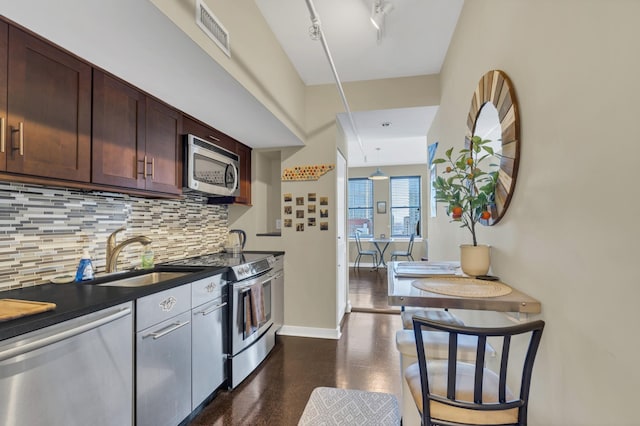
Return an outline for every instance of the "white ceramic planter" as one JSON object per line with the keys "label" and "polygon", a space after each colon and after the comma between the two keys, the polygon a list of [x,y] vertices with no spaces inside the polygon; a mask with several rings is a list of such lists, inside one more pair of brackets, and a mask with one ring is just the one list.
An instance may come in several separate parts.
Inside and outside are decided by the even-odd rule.
{"label": "white ceramic planter", "polygon": [[470,276],[486,275],[488,273],[490,266],[490,246],[486,245],[480,245],[476,246],[464,244],[460,246],[460,258],[461,268],[464,273]]}

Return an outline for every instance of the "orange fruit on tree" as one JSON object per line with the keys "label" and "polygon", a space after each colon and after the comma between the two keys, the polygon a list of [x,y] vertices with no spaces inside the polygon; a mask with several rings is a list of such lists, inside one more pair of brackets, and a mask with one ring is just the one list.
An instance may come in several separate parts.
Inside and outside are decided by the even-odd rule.
{"label": "orange fruit on tree", "polygon": [[472,158],[467,158],[466,163],[468,164],[466,165],[472,166],[474,162]]}
{"label": "orange fruit on tree", "polygon": [[462,214],[463,208],[459,206],[455,206],[452,210],[452,213],[454,217],[460,217]]}
{"label": "orange fruit on tree", "polygon": [[485,220],[489,220],[487,219],[491,218],[491,213],[488,211],[486,210],[481,213],[481,218]]}

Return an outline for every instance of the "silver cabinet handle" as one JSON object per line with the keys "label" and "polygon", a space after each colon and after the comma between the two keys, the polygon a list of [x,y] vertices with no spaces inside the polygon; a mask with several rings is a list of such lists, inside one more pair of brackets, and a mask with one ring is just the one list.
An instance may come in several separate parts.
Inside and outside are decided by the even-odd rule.
{"label": "silver cabinet handle", "polygon": [[0,118],[0,153],[4,153],[6,148],[6,123],[5,118]]}
{"label": "silver cabinet handle", "polygon": [[213,140],[217,142],[221,141],[219,140],[221,139],[214,137],[216,136],[210,135],[208,137]]}
{"label": "silver cabinet handle", "polygon": [[18,150],[20,156],[24,156],[24,123],[20,121],[17,129],[12,128],[11,132],[13,133],[18,132],[19,140],[19,147],[17,148],[13,148],[13,142],[12,145],[12,150]]}
{"label": "silver cabinet handle", "polygon": [[202,311],[196,312],[196,314],[201,314],[204,316],[206,316],[218,310],[227,305],[227,302],[224,302],[223,304],[217,305],[212,308],[208,310],[204,310]]}
{"label": "silver cabinet handle", "polygon": [[155,340],[160,338],[172,332],[189,324],[190,320],[185,322],[181,323],[180,322],[174,323],[165,328],[161,330],[156,332],[152,332],[143,336],[142,338],[152,337]]}
{"label": "silver cabinet handle", "polygon": [[0,362],[38,349],[61,341],[75,336],[79,334],[96,328],[123,317],[131,314],[131,308],[126,307],[96,319],[57,333],[50,335],[24,345],[0,351]]}

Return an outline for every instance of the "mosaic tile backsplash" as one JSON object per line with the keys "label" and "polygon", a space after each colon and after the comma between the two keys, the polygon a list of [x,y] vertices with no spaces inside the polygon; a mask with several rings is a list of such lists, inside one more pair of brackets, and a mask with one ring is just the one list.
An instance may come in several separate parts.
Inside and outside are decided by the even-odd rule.
{"label": "mosaic tile backsplash", "polygon": [[[100,192],[87,192],[56,188],[0,182],[0,291],[10,289],[37,285],[49,282],[50,278],[64,274],[74,274],[84,249],[88,249],[97,273],[105,272],[107,238],[115,230],[124,226],[126,230],[117,234],[117,243],[139,234],[151,238],[156,263],[220,251],[227,238],[228,226],[228,206],[206,205],[206,198],[195,194],[185,194],[182,199],[169,200],[140,198],[123,194]],[[118,270],[139,266],[143,247],[139,244],[131,244],[122,251],[118,259]]]}

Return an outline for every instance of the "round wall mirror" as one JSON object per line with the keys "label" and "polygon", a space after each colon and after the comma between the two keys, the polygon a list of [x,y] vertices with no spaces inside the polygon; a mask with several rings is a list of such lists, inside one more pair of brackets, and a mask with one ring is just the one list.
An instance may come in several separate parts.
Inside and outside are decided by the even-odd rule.
{"label": "round wall mirror", "polygon": [[467,124],[468,129],[466,137],[467,145],[469,145],[472,136],[478,136],[492,141],[491,145],[497,154],[495,161],[489,162],[495,164],[498,169],[498,178],[495,193],[495,203],[489,207],[491,214],[491,219],[480,221],[484,224],[490,226],[499,222],[507,210],[515,188],[519,159],[520,144],[519,137],[519,113],[514,91],[511,82],[505,73],[499,70],[493,70],[486,73],[480,80],[472,98]]}

